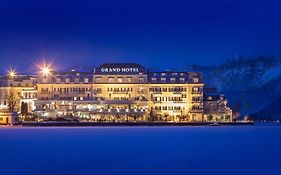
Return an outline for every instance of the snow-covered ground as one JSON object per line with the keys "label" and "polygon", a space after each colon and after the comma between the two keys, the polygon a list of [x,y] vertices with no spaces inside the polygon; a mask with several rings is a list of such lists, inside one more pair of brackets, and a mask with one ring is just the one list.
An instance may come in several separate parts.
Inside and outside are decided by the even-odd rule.
{"label": "snow-covered ground", "polygon": [[273,174],[280,175],[281,157],[281,127],[277,126],[234,126],[230,127],[136,127],[64,128],[0,128],[0,175],[90,175],[112,174],[116,175],[120,174],[125,175],[131,174],[138,175],[147,175],[152,174],[156,175],[199,174],[221,175],[240,174],[254,175],[263,174],[269,175]]}

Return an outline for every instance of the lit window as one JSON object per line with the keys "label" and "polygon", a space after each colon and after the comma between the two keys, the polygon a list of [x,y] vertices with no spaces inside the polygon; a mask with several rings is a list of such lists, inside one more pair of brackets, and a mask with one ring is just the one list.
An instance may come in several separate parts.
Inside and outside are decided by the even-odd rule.
{"label": "lit window", "polygon": [[75,83],[79,83],[79,78],[75,78],[74,81]]}
{"label": "lit window", "polygon": [[185,78],[180,78],[180,83],[184,83],[185,82]]}
{"label": "lit window", "polygon": [[84,83],[88,83],[89,81],[89,79],[88,78],[84,78]]}
{"label": "lit window", "polygon": [[70,83],[70,78],[66,78],[65,82],[68,83]]}
{"label": "lit window", "polygon": [[139,79],[139,83],[144,83],[144,78],[140,77]]}
{"label": "lit window", "polygon": [[196,83],[200,82],[199,81],[199,79],[197,78],[193,78],[193,82]]}
{"label": "lit window", "polygon": [[96,81],[94,82],[99,83],[101,82],[101,78],[96,78]]}
{"label": "lit window", "polygon": [[118,83],[122,83],[123,82],[123,78],[122,77],[118,77],[117,80]]}
{"label": "lit window", "polygon": [[166,83],[166,78],[161,78],[161,83]]}
{"label": "lit window", "polygon": [[112,77],[111,77],[107,80],[110,82],[114,82],[114,78]]}
{"label": "lit window", "polygon": [[176,79],[174,78],[170,78],[171,83],[175,83]]}
{"label": "lit window", "polygon": [[127,82],[131,82],[132,80],[132,78],[131,77],[127,77]]}
{"label": "lit window", "polygon": [[199,88],[197,87],[193,87],[192,91],[195,92],[199,92]]}
{"label": "lit window", "polygon": [[61,81],[60,77],[59,79],[58,77],[56,80],[57,83],[60,83]]}

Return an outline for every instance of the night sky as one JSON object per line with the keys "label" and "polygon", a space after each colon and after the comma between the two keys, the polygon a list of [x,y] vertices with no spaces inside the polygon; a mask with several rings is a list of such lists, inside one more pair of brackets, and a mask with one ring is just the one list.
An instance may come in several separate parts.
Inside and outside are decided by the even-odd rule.
{"label": "night sky", "polygon": [[228,58],[239,55],[251,57],[260,55],[275,56],[281,56],[281,0],[205,0],[167,1],[159,0],[121,1],[67,0],[47,0],[43,1],[35,0],[0,0],[0,58],[1,72],[11,66],[23,71],[33,71],[35,66],[43,60],[53,60],[56,68],[62,68],[74,65],[97,65],[107,62],[136,62],[148,66],[163,68],[181,67],[192,64],[215,65],[222,63]]}

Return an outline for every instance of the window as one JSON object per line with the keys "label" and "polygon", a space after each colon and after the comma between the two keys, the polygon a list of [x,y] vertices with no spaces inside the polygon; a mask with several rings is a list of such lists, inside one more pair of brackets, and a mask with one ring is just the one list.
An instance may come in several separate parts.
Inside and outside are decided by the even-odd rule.
{"label": "window", "polygon": [[177,82],[176,81],[176,79],[174,78],[170,78],[170,82],[173,83]]}
{"label": "window", "polygon": [[161,78],[161,83],[166,83],[166,78]]}
{"label": "window", "polygon": [[132,80],[132,78],[130,77],[128,77],[126,78],[127,82],[131,82]]}
{"label": "window", "polygon": [[193,78],[193,82],[196,83],[200,82],[199,81],[199,79],[197,78]]}
{"label": "window", "polygon": [[144,78],[142,77],[139,78],[139,83],[144,83]]}
{"label": "window", "polygon": [[89,79],[88,78],[84,78],[84,83],[89,83]]}
{"label": "window", "polygon": [[99,77],[98,76],[95,80],[96,83],[100,83],[102,79]]}
{"label": "window", "polygon": [[155,106],[155,110],[161,110],[161,106]]}
{"label": "window", "polygon": [[122,83],[123,81],[123,77],[118,77],[117,80],[118,83]]}
{"label": "window", "polygon": [[199,88],[197,87],[193,87],[192,90],[194,92],[199,92]]}
{"label": "window", "polygon": [[151,82],[154,83],[156,83],[157,79],[158,78],[151,78]]}
{"label": "window", "polygon": [[180,83],[185,83],[185,78],[180,78]]}
{"label": "window", "polygon": [[47,83],[47,78],[42,78],[42,82],[44,83]]}
{"label": "window", "polygon": [[98,88],[96,89],[97,93],[101,93],[102,89],[100,88]]}
{"label": "window", "polygon": [[70,78],[66,78],[65,81],[66,83],[70,83]]}
{"label": "window", "polygon": [[60,83],[61,81],[60,77],[59,79],[58,77],[56,80],[57,83]]}
{"label": "window", "polygon": [[108,81],[110,82],[114,82],[114,78],[113,77],[109,77]]}
{"label": "window", "polygon": [[74,83],[79,83],[79,78],[75,78],[74,81]]}
{"label": "window", "polygon": [[167,74],[165,73],[161,73],[161,76],[165,76]]}

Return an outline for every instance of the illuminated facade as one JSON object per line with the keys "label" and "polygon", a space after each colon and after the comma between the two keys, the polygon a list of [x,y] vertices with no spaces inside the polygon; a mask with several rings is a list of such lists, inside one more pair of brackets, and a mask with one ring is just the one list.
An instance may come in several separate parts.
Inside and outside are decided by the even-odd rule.
{"label": "illuminated facade", "polygon": [[[50,74],[43,74],[36,77],[36,81],[29,77],[30,86],[22,87],[13,84],[4,88],[22,88],[19,92],[20,102],[25,102],[31,104],[29,110],[35,115],[47,117],[55,117],[68,116],[93,121],[121,121],[160,121],[175,122],[206,121],[204,116],[203,93],[203,83],[201,74],[194,72],[186,72],[164,71],[160,72],[150,71],[138,64],[120,63],[113,63],[111,64],[104,64],[96,68],[91,72],[85,72],[74,69],[64,72],[53,72]],[[1,98],[3,102],[4,97]]]}

